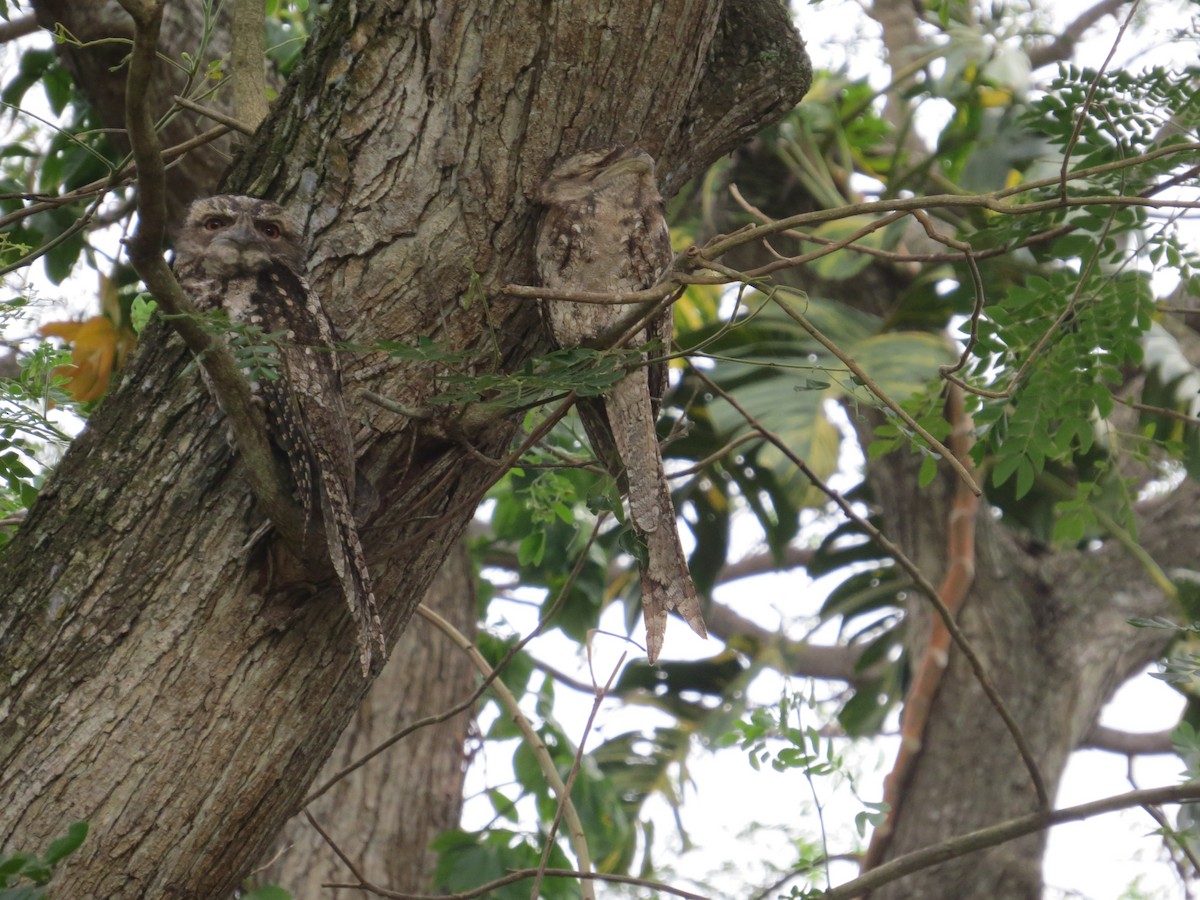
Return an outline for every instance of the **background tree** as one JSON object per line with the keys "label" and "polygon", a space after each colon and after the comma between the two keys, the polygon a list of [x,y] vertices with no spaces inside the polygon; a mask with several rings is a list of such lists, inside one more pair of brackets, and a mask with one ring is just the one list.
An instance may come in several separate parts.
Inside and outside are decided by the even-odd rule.
{"label": "background tree", "polygon": [[[1183,208],[1165,190],[1195,184],[1182,159],[1196,148],[1195,73],[1067,71],[1030,93],[1021,60],[1043,66],[1067,57],[1083,30],[1130,5],[1100,3],[1054,39],[1039,37],[1039,11],[939,3],[927,11],[880,1],[873,6],[894,77],[882,93],[844,73],[825,73],[807,102],[696,181],[708,162],[792,104],[803,88],[803,59],[771,4],[727,4],[719,17],[664,9],[653,36],[641,10],[538,14],[497,36],[475,15],[367,8],[328,13],[266,124],[239,154],[227,184],[311,208],[315,275],[348,339],[378,350],[348,357],[353,384],[392,402],[362,404],[361,465],[380,495],[365,538],[397,633],[451,537],[463,527],[512,444],[513,414],[455,416],[462,405],[592,389],[620,360],[589,370],[523,362],[543,346],[533,306],[503,285],[528,282],[533,189],[553,159],[579,145],[634,141],[656,154],[684,238],[705,248],[679,263],[679,280],[698,282],[676,306],[677,343],[688,355],[672,400],[694,423],[664,436],[683,465],[676,494],[697,543],[691,567],[702,589],[724,579],[735,512],[756,517],[772,564],[845,574],[821,614],[843,628],[836,648],[788,640],[719,605],[707,613],[712,632],[738,652],[652,671],[632,663],[608,695],[668,710],[672,726],[611,738],[590,751],[572,789],[595,860],[608,871],[626,871],[651,834],[633,825],[647,795],[667,793],[695,737],[735,742],[782,767],[823,774],[833,750],[817,731],[794,728],[795,697],[775,711],[746,707],[745,686],[764,668],[849,682],[857,689],[837,714],[850,735],[873,734],[907,688],[905,735],[915,752],[894,780],[893,811],[866,855],[871,896],[1039,896],[1047,809],[1071,751],[1112,737],[1096,730],[1097,712],[1119,683],[1163,652],[1171,630],[1129,627],[1128,616],[1189,618],[1178,572],[1194,557],[1194,415],[1189,358],[1192,258],[1170,227],[1142,210]],[[171,888],[204,896],[237,883],[296,804],[362,693],[339,603],[311,601],[292,611],[272,605],[262,580],[267,552],[246,545],[261,519],[223,445],[223,429],[168,330],[151,325],[140,352],[4,553],[2,627],[14,730],[5,736],[4,847],[42,847],[73,818],[89,818],[94,832],[62,874],[66,888],[115,896]],[[569,427],[550,432],[496,488],[485,559],[546,588],[552,626],[582,640],[611,594],[622,529],[576,527],[607,493]],[[540,856],[540,841],[495,828],[442,837],[442,885],[462,888]],[[529,678],[536,659],[484,634],[479,645],[513,688],[538,688],[540,733],[565,772],[577,747],[548,712],[552,683]],[[839,399],[868,454],[863,483],[845,499],[822,489],[845,438],[827,411]],[[1025,824],[969,847],[994,847],[939,866],[910,852],[1007,819]],[[61,45],[70,71],[112,85],[90,56],[106,46],[47,2],[38,12],[87,40]],[[928,594],[954,608],[992,697],[957,644],[940,680],[937,647],[950,642]],[[935,97],[955,109],[929,152],[918,136],[916,109]],[[517,773],[548,821],[557,805],[541,774],[518,751]],[[1174,295],[1158,304],[1139,257],[1182,275]],[[30,247],[71,230],[74,211],[33,234],[33,216],[16,217]],[[165,59],[184,59],[172,36],[222,31],[202,19],[160,36]],[[314,817],[352,833],[355,806],[346,801]],[[715,281],[750,284],[731,315]],[[128,824],[141,809],[162,809],[155,833]],[[95,97],[92,113],[123,125],[124,109]],[[792,220],[728,238],[712,237],[773,216]],[[944,329],[963,319],[964,368]],[[829,535],[817,550],[799,530],[805,519]],[[185,838],[156,842],[173,821],[193,823]],[[86,183],[73,171],[51,184],[57,193]],[[395,887],[424,878],[375,869]],[[62,78],[47,60],[25,80]],[[968,468],[938,463],[942,441]],[[411,693],[432,680],[410,663]],[[427,710],[446,708],[462,691],[436,696]],[[513,798],[491,792],[500,817]],[[192,51],[199,86],[208,61]],[[73,261],[66,240],[47,251]],[[392,781],[391,800],[414,790]]]}

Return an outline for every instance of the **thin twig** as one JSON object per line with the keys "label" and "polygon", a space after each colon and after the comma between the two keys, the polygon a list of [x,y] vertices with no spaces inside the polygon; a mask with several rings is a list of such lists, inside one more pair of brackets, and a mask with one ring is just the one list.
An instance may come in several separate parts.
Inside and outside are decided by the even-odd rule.
{"label": "thin twig", "polygon": [[[853,243],[842,248],[890,262],[926,264],[957,261],[962,258],[962,253],[905,253]],[[1018,242],[973,251],[974,259],[979,260],[1008,255],[1014,250],[1053,240],[1078,230],[1079,225],[1065,224],[1026,237]],[[773,224],[777,221],[747,200],[736,185],[730,184],[729,193],[742,209],[764,224]],[[795,229],[783,229],[777,233],[805,242],[826,246],[836,243],[834,239]]]}
{"label": "thin twig", "polygon": [[[627,653],[622,653],[603,689],[593,685],[595,695],[591,711],[583,730],[583,734],[576,752],[565,786],[565,797],[569,797],[581,767],[587,738],[594,726],[595,719],[603,702],[612,686],[613,682],[625,663]],[[561,797],[556,812],[547,835],[544,849],[539,865],[539,873],[535,879],[531,892],[531,900],[538,900],[544,873],[548,865],[550,853],[554,845],[554,840],[565,809],[565,800]],[[591,657],[590,642],[588,647],[589,661]]]}
{"label": "thin twig", "polygon": [[441,713],[425,717],[405,727],[330,777],[319,787],[308,794],[301,803],[305,806],[315,801],[341,780],[404,738],[422,728],[443,722],[471,708],[490,686],[492,682],[506,667],[511,659],[546,628],[562,605],[586,563],[589,551],[598,536],[604,517],[599,516],[589,537],[554,601],[531,632],[513,646],[495,668],[492,675],[483,679],[482,683],[464,700]]}
{"label": "thin twig", "polygon": [[985,290],[973,247],[968,243],[938,230],[926,212],[918,209],[913,215],[931,239],[960,251],[970,273],[975,293],[975,300],[971,316],[968,340],[957,363],[951,366],[942,366],[939,371],[944,376],[951,375],[964,367],[978,342],[978,327],[985,303]]}
{"label": "thin twig", "polygon": [[239,119],[175,94],[173,101],[183,108],[201,115],[242,134],[252,136],[255,130]]}
{"label": "thin twig", "polygon": [[[50,196],[40,193],[21,195],[5,195],[2,199],[16,199],[20,197],[37,201],[0,218],[0,229],[7,228],[16,222],[36,213],[57,208],[81,200],[98,193],[104,193],[135,178],[137,174],[136,165],[131,161],[123,165],[114,176],[99,179],[61,195]],[[171,161],[195,148],[216,140],[229,132],[229,127],[219,126],[163,151],[162,156],[165,161]]]}
{"label": "thin twig", "polygon": [[[1178,208],[1200,208],[1199,202],[1152,200],[1144,196],[1134,197],[1096,196],[1059,198],[1043,201],[1023,203],[1004,203],[1010,198],[1039,189],[1058,186],[1062,179],[1056,175],[977,195],[940,194],[921,197],[905,197],[851,204],[834,210],[819,210],[788,217],[763,225],[746,227],[728,235],[718,236],[702,247],[692,247],[682,255],[694,259],[693,268],[703,268],[708,260],[720,257],[734,248],[792,228],[866,214],[918,209],[959,208],[980,208],[1003,214],[1024,215],[1065,208],[1112,205]],[[1165,157],[1190,154],[1200,150],[1200,141],[1160,147],[1139,156],[1097,165],[1069,173],[1069,180],[1085,179]]]}
{"label": "thin twig", "polygon": [[[966,467],[949,448],[922,426],[878,385],[854,359],[843,351],[836,343],[826,336],[805,316],[780,299],[779,294],[793,289],[777,285],[770,288],[764,292],[784,313],[795,321],[811,336],[842,362],[864,387],[943,457],[977,497],[982,493],[981,488]],[[737,274],[734,270],[718,267],[717,271],[724,271],[732,277]]]}
{"label": "thin twig", "polygon": [[1068,170],[1072,152],[1079,139],[1084,124],[1104,73],[1111,62],[1140,4],[1140,0],[1134,0],[1118,32],[1106,57],[1089,86],[1084,102],[1076,118],[1073,130],[1064,150],[1060,176],[1060,197],[1065,200],[1067,195]]}
{"label": "thin twig", "polygon": [[362,874],[355,865],[320,825],[308,809],[303,809],[304,815],[311,826],[317,831],[320,836],[346,866],[354,877],[360,882],[364,881]]}
{"label": "thin twig", "polygon": [[[544,743],[522,712],[516,698],[501,679],[492,679],[492,691],[521,733],[532,752],[544,777],[557,797],[560,808],[568,824],[569,839],[576,855],[579,869],[584,872],[591,871],[591,858],[581,820],[570,798],[569,791],[558,772],[553,759]],[[444,618],[421,604],[415,612],[434,625],[466,654],[479,672],[486,678],[492,677],[494,671],[469,639]],[[587,900],[594,900],[594,891],[590,882],[584,881],[581,885],[582,896]]]}
{"label": "thin twig", "polygon": [[709,896],[695,893],[650,880],[631,876],[561,869],[545,869],[530,868],[515,871],[478,887],[463,892],[448,894],[422,894],[393,891],[367,883],[356,884],[344,883],[324,883],[323,887],[334,889],[352,889],[365,890],[391,900],[471,900],[492,895],[498,888],[534,877],[541,870],[547,877],[560,878],[576,878],[587,882],[598,881],[607,883],[632,885],[652,889],[655,893],[680,897],[686,900],[712,900]]}

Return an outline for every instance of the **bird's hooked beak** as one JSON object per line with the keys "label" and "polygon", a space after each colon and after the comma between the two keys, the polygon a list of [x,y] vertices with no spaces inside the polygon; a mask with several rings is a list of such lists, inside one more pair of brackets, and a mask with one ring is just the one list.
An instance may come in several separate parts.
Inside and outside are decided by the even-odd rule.
{"label": "bird's hooked beak", "polygon": [[267,240],[254,226],[249,217],[239,216],[232,225],[226,228],[217,236],[215,240],[231,243],[238,247],[248,247],[267,244]]}

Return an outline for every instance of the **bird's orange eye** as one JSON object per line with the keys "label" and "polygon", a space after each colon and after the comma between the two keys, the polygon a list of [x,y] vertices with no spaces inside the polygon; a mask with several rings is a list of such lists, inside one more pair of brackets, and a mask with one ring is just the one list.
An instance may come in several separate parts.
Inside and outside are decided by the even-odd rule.
{"label": "bird's orange eye", "polygon": [[211,216],[203,221],[203,226],[206,230],[211,232],[219,230],[226,225],[226,221],[222,217],[216,216]]}
{"label": "bird's orange eye", "polygon": [[269,239],[273,240],[281,237],[281,230],[279,226],[272,222],[262,222],[258,227],[261,233],[265,235]]}

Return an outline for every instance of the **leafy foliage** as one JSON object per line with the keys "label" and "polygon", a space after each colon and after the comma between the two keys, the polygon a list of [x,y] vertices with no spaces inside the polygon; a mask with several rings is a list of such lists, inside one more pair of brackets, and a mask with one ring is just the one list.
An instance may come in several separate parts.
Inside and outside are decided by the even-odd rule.
{"label": "leafy foliage", "polygon": [[68,826],[66,834],[52,841],[42,855],[20,852],[0,857],[0,900],[42,900],[49,896],[47,888],[53,877],[55,867],[79,848],[88,834],[87,822],[78,821]]}

